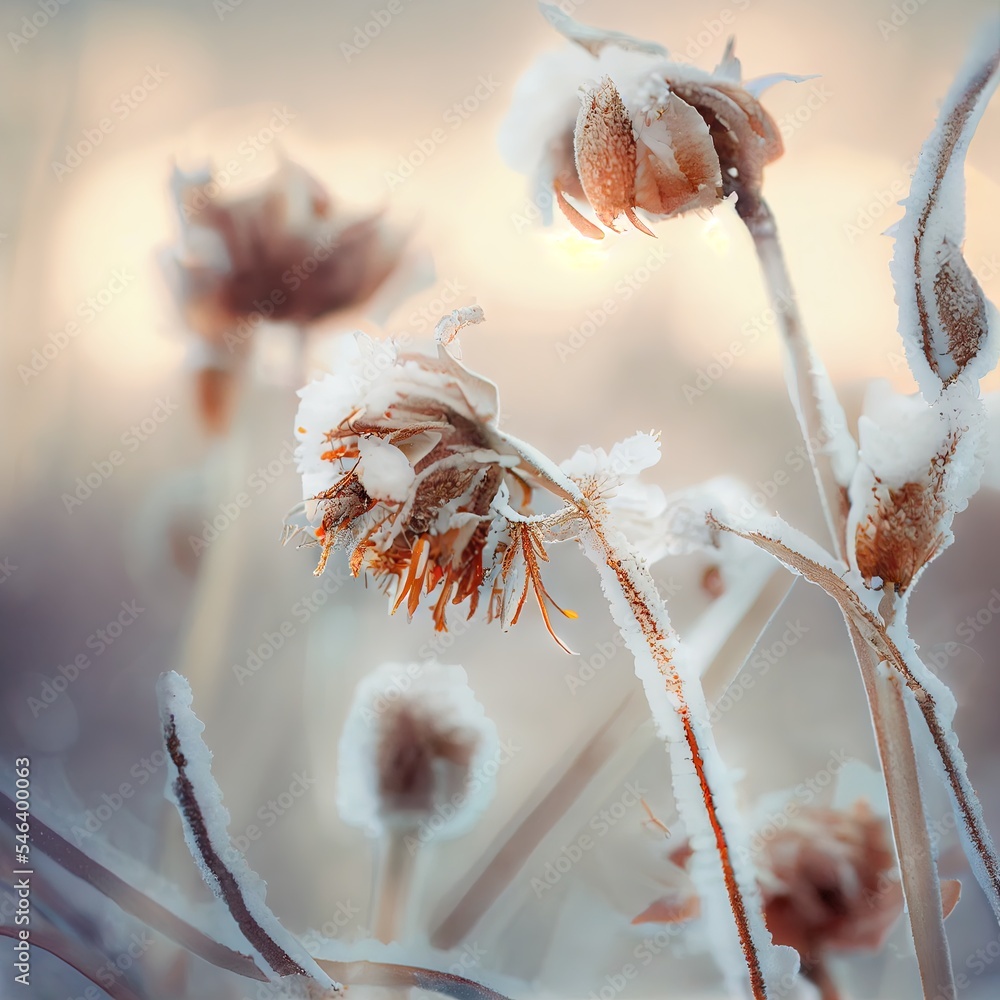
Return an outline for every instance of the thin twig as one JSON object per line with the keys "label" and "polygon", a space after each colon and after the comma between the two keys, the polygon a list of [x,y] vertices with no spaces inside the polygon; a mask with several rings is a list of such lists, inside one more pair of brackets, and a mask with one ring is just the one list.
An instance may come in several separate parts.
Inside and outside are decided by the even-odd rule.
{"label": "thin twig", "polygon": [[831,453],[837,433],[847,431],[830,426],[830,414],[824,411],[824,405],[836,405],[823,364],[813,351],[806,335],[781,245],[774,216],[764,198],[742,195],[737,203],[737,211],[752,237],[785,349],[787,386],[809,455],[835,554],[839,557],[844,553],[848,507],[846,491],[835,475]]}

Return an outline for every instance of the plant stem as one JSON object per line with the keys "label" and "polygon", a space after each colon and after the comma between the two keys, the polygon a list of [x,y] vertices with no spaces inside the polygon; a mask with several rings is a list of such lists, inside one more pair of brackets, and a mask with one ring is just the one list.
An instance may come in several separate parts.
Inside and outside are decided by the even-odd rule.
{"label": "plant stem", "polygon": [[[583,548],[599,572],[612,615],[636,663],[658,729],[671,748],[672,774],[676,805],[693,841],[704,839],[695,833],[711,834],[755,1000],[763,1000],[769,995],[760,955],[773,947],[763,919],[753,872],[736,873],[732,840],[733,830],[727,828],[719,814],[719,801],[735,816],[735,795],[718,779],[724,772],[715,746],[699,678],[684,678],[674,657],[676,638],[646,564],[631,551],[626,541],[592,508],[585,510],[587,524],[580,537]],[[706,830],[685,780],[690,779],[692,770],[709,825]],[[709,898],[703,901],[707,908],[714,902]]]}
{"label": "plant stem", "polygon": [[778,321],[785,350],[787,387],[809,455],[826,521],[833,541],[834,552],[839,558],[844,554],[847,511],[846,491],[837,481],[829,448],[837,429],[830,426],[830,412],[824,413],[823,405],[837,405],[824,368],[807,339],[781,245],[774,216],[764,198],[741,194],[737,204],[737,211],[752,237],[772,306]]}
{"label": "plant stem", "polygon": [[925,998],[929,1000],[952,1000],[956,994],[943,918],[941,895],[936,862],[926,823],[920,779],[899,675],[880,670],[879,660],[855,623],[845,614],[845,619],[867,694],[889,801],[891,823],[905,899]]}
{"label": "plant stem", "polygon": [[405,930],[406,919],[416,864],[417,848],[411,852],[405,843],[409,834],[417,844],[417,829],[408,830],[390,830],[385,833],[381,849],[373,924],[373,934],[380,942],[389,943],[398,939]]}

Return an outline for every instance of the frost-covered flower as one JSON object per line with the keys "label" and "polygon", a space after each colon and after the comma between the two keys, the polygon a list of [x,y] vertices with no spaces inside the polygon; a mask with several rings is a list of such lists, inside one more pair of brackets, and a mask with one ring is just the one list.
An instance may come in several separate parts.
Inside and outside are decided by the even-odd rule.
{"label": "frost-covered flower", "polygon": [[576,209],[565,196],[589,203],[600,223],[611,229],[622,214],[641,231],[650,233],[635,211],[660,219],[711,206],[732,193],[752,201],[760,191],[763,167],[784,152],[779,129],[757,99],[770,83],[793,78],[781,74],[742,83],[740,63],[729,44],[721,63],[710,73],[671,60],[662,46],[581,25],[551,5],[540,4],[545,17],[576,46],[544,55],[522,78],[499,140],[509,165],[532,176],[539,191],[550,190],[571,223],[585,236],[603,238],[603,231]]}
{"label": "frost-covered flower", "polygon": [[[454,340],[456,326],[482,317],[462,310],[439,323],[437,347],[427,353],[374,342],[360,334],[345,346],[345,356],[335,372],[303,388],[296,424],[297,456],[307,505],[321,521],[316,533],[322,545],[319,573],[335,545],[347,546],[352,573],[370,572],[387,587],[394,583],[392,610],[405,605],[411,616],[423,600],[432,601],[435,627],[445,630],[447,606],[468,603],[471,618],[483,593],[489,598],[487,611],[506,627],[516,622],[530,588],[534,592],[547,625],[549,597],[541,581],[540,564],[546,560],[545,542],[573,537],[572,524],[586,498],[579,486],[533,448],[501,431],[498,425],[498,394],[494,384],[463,367],[444,344]],[[529,505],[538,487],[564,506],[552,514],[534,513]]]}
{"label": "frost-covered flower", "polygon": [[377,289],[398,263],[404,245],[399,236],[388,229],[381,214],[352,218],[339,210],[324,186],[297,163],[284,159],[262,187],[242,196],[227,196],[226,190],[213,183],[210,172],[188,175],[175,171],[172,185],[181,223],[181,243],[173,258],[180,304],[189,327],[211,343],[233,350],[262,319],[307,323],[333,311],[363,302]]}
{"label": "frost-covered flower", "polygon": [[434,663],[386,664],[360,681],[341,737],[338,764],[338,809],[344,821],[378,835],[388,829],[427,831],[420,839],[457,836],[467,831],[491,799],[496,769],[488,767],[499,751],[496,728],[471,690],[465,671],[460,667]]}
{"label": "frost-covered flower", "polygon": [[[776,943],[794,947],[801,957],[803,973],[821,983],[827,975],[823,959],[829,951],[880,950],[903,910],[903,894],[896,872],[896,861],[887,823],[861,799],[847,810],[809,806],[783,812],[780,825],[769,821],[753,841],[758,847],[755,858],[767,925]],[[636,917],[632,923],[678,923],[698,915],[699,905],[694,886],[681,884],[676,876],[670,880],[671,889]],[[692,851],[686,842],[670,853],[671,871],[686,867]],[[946,914],[957,899],[950,883],[945,885]]]}
{"label": "frost-covered flower", "polygon": [[851,508],[848,523],[848,539],[853,541],[852,563],[869,587],[907,591],[925,566],[951,542],[951,526],[955,513],[963,510],[978,488],[983,466],[983,407],[975,385],[961,378],[950,385],[932,405],[919,396],[896,395],[885,382],[874,382],[867,393],[864,412],[859,421],[859,458],[850,487]]}

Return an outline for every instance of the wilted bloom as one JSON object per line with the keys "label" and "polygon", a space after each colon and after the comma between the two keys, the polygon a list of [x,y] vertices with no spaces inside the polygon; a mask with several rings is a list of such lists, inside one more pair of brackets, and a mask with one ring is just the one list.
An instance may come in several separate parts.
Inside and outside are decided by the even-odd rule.
{"label": "wilted bloom", "polygon": [[[801,955],[803,972],[818,979],[825,975],[822,959],[831,950],[879,950],[903,909],[903,893],[895,873],[896,862],[887,823],[860,800],[850,810],[810,807],[782,813],[783,824],[766,824],[755,839],[759,846],[756,860],[767,925],[776,943],[794,947]],[[699,912],[693,887],[686,893],[676,885],[669,894],[653,902],[633,923],[685,921]],[[673,864],[684,868],[691,854],[686,843],[669,856]],[[950,896],[947,908],[955,901]]]}
{"label": "wilted bloom", "polygon": [[851,509],[848,524],[848,539],[853,542],[852,561],[869,587],[907,591],[923,568],[951,542],[951,524],[955,513],[963,510],[978,487],[982,469],[982,408],[977,389],[962,378],[950,385],[932,405],[919,396],[896,395],[885,382],[874,382],[866,395],[865,411],[859,422],[859,459],[850,488]]}
{"label": "wilted bloom", "polygon": [[465,671],[460,667],[432,663],[386,664],[361,680],[339,743],[338,809],[343,820],[377,834],[387,829],[427,831],[421,840],[437,837],[454,837],[466,831],[488,804],[493,793],[498,742],[496,728],[470,689]]}
{"label": "wilted bloom", "polygon": [[489,584],[490,608],[507,624],[514,623],[531,587],[548,622],[538,563],[545,560],[544,535],[556,526],[552,518],[533,517],[528,507],[535,486],[542,486],[564,502],[579,498],[579,489],[556,468],[546,471],[541,455],[499,430],[497,387],[462,366],[440,341],[452,335],[445,327],[433,352],[402,351],[391,343],[377,344],[359,333],[338,370],[301,390],[296,432],[299,440],[297,453],[305,497],[317,511],[322,554],[317,572],[321,571],[332,548],[340,543],[350,549],[349,564],[355,576],[367,570],[387,586],[394,583],[393,610],[405,605],[411,616],[423,599],[432,600],[436,628],[445,629],[447,607],[468,601],[470,618],[476,611],[481,591]]}
{"label": "wilted bloom", "polygon": [[205,342],[197,364],[202,408],[210,424],[219,423],[227,408],[228,374],[262,321],[307,324],[335,311],[362,304],[371,297],[398,265],[406,241],[386,225],[381,213],[353,217],[338,208],[322,184],[299,165],[285,158],[261,186],[246,194],[234,194],[215,182],[209,171],[188,176],[175,169],[172,185],[181,224],[180,246],[168,258],[168,269],[185,322]]}
{"label": "wilted bloom", "polygon": [[587,201],[602,224],[613,230],[621,214],[644,233],[650,231],[635,213],[636,209],[660,219],[713,205],[734,192],[749,203],[759,195],[764,166],[783,154],[779,128],[756,99],[773,81],[796,78],[779,75],[742,83],[740,66],[730,43],[720,64],[711,74],[671,60],[664,48],[614,32],[604,32],[578,24],[551,5],[542,5],[546,19],[580,47],[545,56],[523,77],[501,136],[501,146],[511,166],[533,175],[538,189],[551,189],[566,217],[583,235],[601,239],[604,234],[564,197]]}

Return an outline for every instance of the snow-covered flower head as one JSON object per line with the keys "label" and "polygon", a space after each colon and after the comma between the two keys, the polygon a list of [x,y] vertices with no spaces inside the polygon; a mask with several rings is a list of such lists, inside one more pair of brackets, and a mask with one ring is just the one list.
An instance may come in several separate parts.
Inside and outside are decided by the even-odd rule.
{"label": "snow-covered flower head", "polygon": [[733,192],[750,202],[759,194],[764,166],[784,152],[778,127],[756,98],[774,81],[793,78],[780,75],[742,83],[740,64],[730,43],[720,64],[711,74],[672,60],[662,46],[581,25],[551,5],[541,4],[544,16],[576,46],[543,56],[521,80],[500,137],[501,147],[511,166],[533,176],[540,191],[550,190],[568,219],[584,236],[603,238],[603,231],[575,208],[565,196],[589,203],[600,223],[612,230],[621,214],[640,230],[650,232],[635,212],[637,208],[658,219],[712,206]]}
{"label": "snow-covered flower head", "polygon": [[928,404],[922,397],[894,394],[886,382],[874,382],[867,393],[864,412],[859,421],[859,459],[850,487],[851,507],[848,524],[848,536],[853,564],[869,587],[907,591],[925,566],[950,543],[953,515],[964,509],[979,485],[982,469],[983,408],[974,382],[961,378],[945,389],[935,404]]}
{"label": "snow-covered flower head", "polygon": [[343,820],[377,835],[388,829],[426,829],[428,836],[453,837],[465,832],[488,805],[495,785],[495,761],[499,746],[496,728],[471,690],[462,667],[425,664],[385,664],[359,683],[340,741],[338,789],[338,807]]}
{"label": "snow-covered flower head", "polygon": [[[458,310],[439,322],[435,347],[424,351],[399,344],[375,342],[360,334],[344,341],[343,355],[334,372],[303,388],[296,423],[298,468],[303,477],[304,498],[322,548],[317,574],[336,545],[348,549],[351,573],[370,572],[391,591],[392,610],[405,606],[411,616],[424,600],[432,605],[435,627],[447,629],[447,607],[467,603],[471,619],[484,595],[488,616],[499,618],[504,628],[515,624],[529,592],[534,593],[549,631],[548,604],[572,619],[575,615],[556,606],[542,584],[540,564],[547,560],[546,543],[573,538],[582,519],[617,496],[608,509],[632,507],[631,518],[636,519],[641,498],[653,513],[663,494],[611,482],[615,475],[628,481],[659,458],[658,446],[651,435],[639,435],[608,454],[584,449],[568,465],[569,474],[531,446],[500,430],[497,386],[463,366],[453,354],[457,328],[482,319],[481,309]],[[536,512],[531,506],[536,493],[548,496],[558,509]]]}

